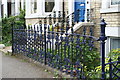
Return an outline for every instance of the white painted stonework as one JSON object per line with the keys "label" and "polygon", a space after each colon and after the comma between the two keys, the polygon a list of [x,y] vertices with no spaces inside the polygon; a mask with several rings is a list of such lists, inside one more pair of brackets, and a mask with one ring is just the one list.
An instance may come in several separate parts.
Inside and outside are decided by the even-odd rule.
{"label": "white painted stonework", "polygon": [[2,0],[2,3],[4,8],[3,12],[4,14],[4,18],[7,14],[7,0]]}
{"label": "white painted stonework", "polygon": [[106,31],[104,32],[106,32],[106,36],[109,36],[120,37],[120,27],[106,27]]}
{"label": "white painted stonework", "polygon": [[107,37],[106,44],[105,45],[105,49],[106,57],[107,55],[111,50],[111,45],[112,47],[111,42],[111,38],[120,38],[120,27],[106,27],[105,33]]}
{"label": "white painted stonework", "polygon": [[62,1],[60,0],[53,0],[55,1],[55,5],[52,12],[45,12],[45,0],[37,0],[37,12],[35,13],[31,13],[31,8],[32,10],[31,4],[32,0],[26,0],[26,14],[25,18],[32,18],[45,17],[50,14],[54,12],[54,11],[58,11],[56,12],[61,11],[62,11],[62,8],[61,4],[62,6]]}
{"label": "white painted stonework", "polygon": [[[0,0],[0,12],[1,10],[2,0],[1,2]],[[0,22],[1,20],[1,11],[0,13]]]}
{"label": "white painted stonework", "polygon": [[101,8],[100,13],[107,13],[116,12],[120,12],[120,8],[119,10],[120,7],[120,4],[115,5],[111,5],[111,0],[102,0],[102,10]]}
{"label": "white painted stonework", "polygon": [[[52,12],[45,12],[45,0],[37,0],[37,12],[35,13],[31,13],[31,8],[32,10],[31,4],[32,0],[26,0],[26,17],[24,18],[34,18],[45,17],[50,14],[54,12],[54,11],[59,12],[57,11],[62,11],[62,4],[63,0],[53,0],[55,1],[55,5]],[[70,14],[74,12],[74,10],[75,6],[74,8],[75,0],[68,0],[68,6],[67,4],[68,8],[68,14]],[[85,16],[87,16],[87,9],[90,9],[90,0],[86,0],[86,1],[86,8],[85,13],[86,11]],[[87,17],[85,17],[85,21],[87,21]],[[87,3],[88,1],[89,3],[88,5]]]}
{"label": "white painted stonework", "polygon": [[[11,0],[11,11],[12,13],[11,14],[12,16],[17,15],[20,13],[20,0]],[[3,15],[4,17],[8,16],[8,10],[7,5],[8,7],[7,2],[10,0],[2,0],[2,4],[4,8],[3,9]],[[24,4],[25,0],[21,0],[21,9],[24,9]]]}

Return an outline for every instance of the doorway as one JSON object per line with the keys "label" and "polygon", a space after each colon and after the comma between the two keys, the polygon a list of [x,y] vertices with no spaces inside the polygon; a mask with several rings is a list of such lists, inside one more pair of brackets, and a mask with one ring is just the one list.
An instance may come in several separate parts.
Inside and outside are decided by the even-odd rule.
{"label": "doorway", "polygon": [[[85,20],[85,0],[75,0],[75,4],[74,2],[75,6],[74,5],[75,8],[75,22],[84,22]],[[79,12],[79,16],[78,18],[78,14]],[[77,11],[78,10],[80,11]]]}

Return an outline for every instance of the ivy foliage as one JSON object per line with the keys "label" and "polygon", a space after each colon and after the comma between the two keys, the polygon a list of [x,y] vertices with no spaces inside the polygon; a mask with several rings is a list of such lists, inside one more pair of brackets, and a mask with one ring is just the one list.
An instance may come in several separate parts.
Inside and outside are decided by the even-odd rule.
{"label": "ivy foliage", "polygon": [[[25,26],[25,10],[21,10],[20,8],[20,14],[16,16],[13,16],[2,18],[2,43],[6,45],[7,46],[11,45],[12,41],[12,27],[13,25],[16,26]],[[13,24],[13,23],[14,23],[15,24]]]}

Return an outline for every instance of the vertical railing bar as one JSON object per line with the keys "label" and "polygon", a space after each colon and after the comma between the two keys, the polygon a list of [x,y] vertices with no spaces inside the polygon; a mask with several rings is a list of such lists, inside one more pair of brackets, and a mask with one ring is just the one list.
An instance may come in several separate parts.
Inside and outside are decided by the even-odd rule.
{"label": "vertical railing bar", "polygon": [[28,24],[27,28],[28,26],[27,31],[27,55],[29,58],[29,53],[30,43],[29,39],[30,41],[30,28],[29,30],[30,26]]}
{"label": "vertical railing bar", "polygon": [[74,53],[73,55],[74,51],[73,53],[74,47],[73,45],[74,41],[74,32],[73,34],[74,30],[73,31],[74,23],[74,13],[72,13],[72,21],[71,34],[71,40],[72,44],[71,45],[71,51],[72,49],[71,53],[72,51],[71,55],[72,53],[71,58],[72,58],[71,65],[72,63],[71,68],[72,66],[71,72],[72,77],[73,75],[73,65],[74,67],[73,62],[73,57]]}
{"label": "vertical railing bar", "polygon": [[47,60],[46,61],[47,57],[46,46],[46,33],[47,23],[46,19],[48,18],[44,18],[44,42],[45,54],[45,60],[44,64],[46,65],[48,63],[46,62]]}
{"label": "vertical railing bar", "polygon": [[43,48],[42,47],[42,21],[40,19],[40,30],[39,28],[40,32],[40,52]]}
{"label": "vertical railing bar", "polygon": [[32,25],[34,26],[34,34],[33,32],[34,36],[33,41],[34,39],[33,44],[33,49],[34,47],[33,55],[33,59],[35,59],[36,51],[36,43],[35,45],[36,39],[36,25]]}
{"label": "vertical railing bar", "polygon": [[110,80],[112,80],[112,64],[111,63],[112,59],[110,57],[109,62],[110,62],[109,67],[109,76]]}
{"label": "vertical railing bar", "polygon": [[14,46],[15,48],[14,43],[14,23],[11,24],[12,28],[12,56],[14,53]]}
{"label": "vertical railing bar", "polygon": [[37,24],[37,36],[36,41],[37,53],[37,61],[39,61],[39,56],[38,58],[39,54],[39,50],[40,48],[39,41],[40,43],[39,36],[39,28]]}
{"label": "vertical railing bar", "polygon": [[105,41],[107,38],[105,35],[105,28],[107,24],[106,24],[104,19],[102,19],[100,24],[101,28],[101,34],[99,38],[99,41],[101,41],[101,46],[100,44],[101,48],[101,53],[100,51],[101,55],[102,59],[101,58],[102,66],[102,74],[101,72],[102,76],[101,79],[104,80],[105,78]]}
{"label": "vertical railing bar", "polygon": [[30,54],[31,56],[30,57],[32,58],[32,51],[33,45],[32,47],[33,41],[32,35],[33,33],[32,24],[30,27],[30,42],[31,40],[30,49]]}
{"label": "vertical railing bar", "polygon": [[40,57],[39,61],[42,62],[43,59],[41,59],[43,55],[42,56],[43,50],[43,44],[44,40],[43,42],[43,36],[42,31],[43,33],[42,28],[42,20],[39,21],[40,26],[39,31],[40,29]]}

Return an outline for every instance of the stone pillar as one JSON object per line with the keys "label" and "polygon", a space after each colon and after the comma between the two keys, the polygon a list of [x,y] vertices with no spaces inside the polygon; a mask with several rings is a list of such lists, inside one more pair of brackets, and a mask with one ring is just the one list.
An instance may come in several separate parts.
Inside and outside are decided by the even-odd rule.
{"label": "stone pillar", "polygon": [[[99,37],[100,35],[100,25],[97,24],[99,24],[101,20],[101,16],[100,12],[101,6],[102,1],[100,0],[92,0],[90,1],[91,3],[90,7],[91,9],[90,15],[91,13],[90,19],[92,23],[93,21],[94,25],[94,35],[95,37]],[[99,43],[95,43],[95,45],[99,50],[100,48]]]}
{"label": "stone pillar", "polygon": [[[70,0],[68,3],[68,14],[70,14],[74,12],[74,4],[75,0]],[[70,21],[70,26],[72,26],[72,15],[69,17]]]}
{"label": "stone pillar", "polygon": [[[62,0],[55,0],[55,4],[54,11],[56,11],[56,17],[58,17],[58,11],[62,11]],[[59,6],[58,7],[58,5],[59,5]]]}
{"label": "stone pillar", "polygon": [[26,4],[25,9],[26,7],[26,16],[29,16],[31,13],[31,1],[30,0],[26,0],[25,6]]}
{"label": "stone pillar", "polygon": [[70,15],[73,11],[74,13],[74,0],[69,0],[68,5],[68,12]]}
{"label": "stone pillar", "polygon": [[[62,5],[60,0],[58,1],[59,0],[55,0],[55,11],[61,11],[60,5]],[[58,5],[59,5],[59,6],[58,7]]]}
{"label": "stone pillar", "polygon": [[2,3],[4,8],[3,13],[4,11],[3,16],[6,17],[8,12],[7,11],[7,0],[2,0]]}
{"label": "stone pillar", "polygon": [[2,1],[0,1],[0,22],[1,20],[1,9]]}
{"label": "stone pillar", "polygon": [[[85,0],[85,6],[86,4],[85,11],[85,21],[86,23],[88,18],[89,19],[91,17],[86,14],[90,14],[90,0]],[[89,13],[88,11],[89,9]],[[88,10],[87,11],[87,9],[88,9]]]}
{"label": "stone pillar", "polygon": [[37,12],[39,16],[42,16],[43,12],[43,7],[44,9],[43,4],[43,0],[37,0]]}
{"label": "stone pillar", "polygon": [[18,15],[20,11],[19,10],[20,7],[19,4],[20,6],[19,1],[21,0],[15,0],[15,15]]}
{"label": "stone pillar", "polygon": [[25,4],[24,5],[25,1],[25,0],[21,0],[21,8],[23,11]]}
{"label": "stone pillar", "polygon": [[102,0],[102,9],[106,9],[106,8],[110,7],[110,0]]}
{"label": "stone pillar", "polygon": [[11,13],[14,17],[15,13],[15,0],[12,0],[11,5],[11,12],[13,13]]}

